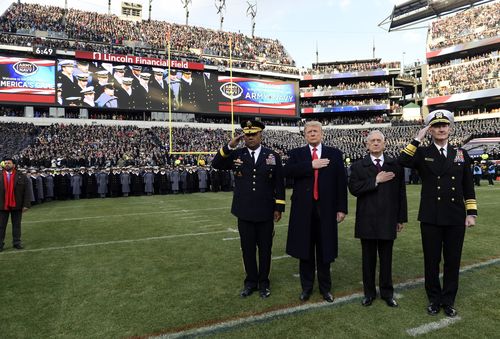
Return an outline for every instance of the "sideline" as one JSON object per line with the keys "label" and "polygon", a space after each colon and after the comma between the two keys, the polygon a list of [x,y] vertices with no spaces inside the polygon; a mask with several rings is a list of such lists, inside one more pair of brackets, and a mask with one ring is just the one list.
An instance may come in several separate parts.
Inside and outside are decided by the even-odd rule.
{"label": "sideline", "polygon": [[[329,303],[324,301],[315,303],[310,303],[292,307],[286,307],[276,310],[239,318],[217,322],[212,325],[197,327],[193,327],[197,324],[192,324],[193,328],[179,331],[171,330],[171,332],[159,335],[155,334],[146,335],[133,338],[147,338],[164,339],[188,337],[193,337],[211,334],[236,328],[240,326],[261,322],[273,320],[280,317],[286,316],[308,311],[330,307],[334,307],[357,300],[363,296],[363,292],[359,292],[335,299],[333,303]],[[461,274],[472,270],[486,267],[500,263],[500,258],[496,258],[462,267],[460,271]],[[424,282],[424,278],[418,278],[394,285],[395,290],[399,291],[411,288],[419,285]]]}

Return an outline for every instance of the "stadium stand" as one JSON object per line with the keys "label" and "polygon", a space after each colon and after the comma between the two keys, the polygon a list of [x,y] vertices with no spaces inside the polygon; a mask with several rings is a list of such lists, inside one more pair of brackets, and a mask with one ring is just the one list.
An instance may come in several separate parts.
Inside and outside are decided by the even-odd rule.
{"label": "stadium stand", "polygon": [[499,36],[500,4],[499,2],[473,8],[456,14],[452,16],[447,16],[432,22],[430,29],[430,36],[431,42],[429,45],[430,50],[440,49],[461,44],[468,42]]}
{"label": "stadium stand", "polygon": [[[35,45],[39,43],[59,49],[96,51],[108,53],[129,54],[152,57],[165,56],[167,32],[171,32],[171,49],[176,58],[185,58],[212,65],[228,65],[229,51],[228,41],[232,41],[233,46],[232,55],[235,60],[234,67],[272,71],[276,72],[297,74],[298,70],[294,67],[295,63],[278,40],[256,37],[252,38],[238,33],[219,31],[193,26],[179,25],[157,20],[133,22],[121,19],[117,16],[71,9],[66,12],[60,7],[35,4],[13,3],[0,18],[0,29],[4,32],[0,37],[0,42],[7,44],[24,45],[28,44]],[[47,31],[48,37],[44,40],[34,36],[36,31]],[[137,44],[138,48],[126,46],[124,42]]]}
{"label": "stadium stand", "polygon": [[[72,125],[55,124],[45,127],[14,123],[8,124],[3,123],[1,128],[20,129],[24,136],[11,141],[10,150],[22,149],[17,157],[22,167],[63,167],[74,168],[82,166],[86,167],[145,166],[158,166],[173,165],[179,155],[168,155],[169,139],[169,129],[164,127],[141,128],[134,126]],[[421,125],[414,124],[393,126],[388,124],[379,126],[360,126],[350,129],[344,129],[339,126],[325,126],[325,142],[340,148],[346,157],[356,161],[366,154],[364,138],[372,128],[380,129],[388,138],[387,153],[396,157],[407,142],[408,136],[416,133]],[[211,152],[216,150],[229,139],[229,131],[222,129],[216,129],[188,127],[173,128],[173,149],[177,151]],[[484,137],[496,135],[500,129],[500,118],[492,119],[472,120],[456,123],[451,143],[455,145],[462,145],[473,137]],[[277,150],[285,159],[288,150],[303,145],[304,141],[300,133],[279,129],[266,130],[263,143]],[[196,156],[183,157],[183,164],[196,165]],[[205,160],[209,162],[211,157],[207,156]],[[18,144],[21,140],[25,144]]]}

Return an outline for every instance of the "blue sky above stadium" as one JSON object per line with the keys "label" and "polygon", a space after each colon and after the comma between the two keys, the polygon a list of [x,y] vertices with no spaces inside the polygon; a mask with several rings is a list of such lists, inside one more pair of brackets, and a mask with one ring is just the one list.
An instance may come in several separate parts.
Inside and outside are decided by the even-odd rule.
{"label": "blue sky above stadium", "polygon": [[[361,59],[370,59],[373,54],[373,45],[375,45],[375,57],[380,58],[384,61],[404,61],[406,65],[425,60],[425,45],[427,30],[422,28],[389,33],[377,25],[391,13],[394,4],[404,2],[400,0],[313,0],[309,1],[297,0],[280,1],[276,0],[259,0],[257,6],[256,29],[255,35],[263,37],[279,39],[297,63],[298,66],[310,67],[316,60],[316,48],[318,48],[319,62]],[[247,0],[226,0],[226,8],[223,29],[251,35],[251,20],[246,14],[248,7]],[[214,0],[192,0],[190,8],[189,24],[215,29],[219,29],[220,21]],[[152,0],[152,19],[162,20],[178,23],[185,23],[185,11],[180,0]],[[68,7],[104,13],[108,11],[108,0],[67,0]],[[25,0],[21,2],[48,4],[64,7],[65,0],[53,0],[35,1]],[[149,0],[130,1],[143,4],[143,18],[147,20]],[[121,1],[112,0],[111,13],[118,14]],[[2,13],[13,1],[1,0],[0,9]]]}

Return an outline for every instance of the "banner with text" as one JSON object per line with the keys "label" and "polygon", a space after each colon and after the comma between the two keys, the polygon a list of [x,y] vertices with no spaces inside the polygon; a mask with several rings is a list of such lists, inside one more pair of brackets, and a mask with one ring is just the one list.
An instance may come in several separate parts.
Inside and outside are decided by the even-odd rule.
{"label": "banner with text", "polygon": [[49,104],[55,102],[55,86],[54,82],[55,74],[55,60],[43,60],[37,59],[0,56],[0,101],[20,103],[42,103]]}

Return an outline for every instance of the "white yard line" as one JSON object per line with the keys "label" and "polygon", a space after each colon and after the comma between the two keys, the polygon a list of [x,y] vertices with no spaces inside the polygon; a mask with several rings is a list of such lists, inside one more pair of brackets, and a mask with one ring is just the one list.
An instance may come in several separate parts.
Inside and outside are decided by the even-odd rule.
{"label": "white yard line", "polygon": [[241,238],[239,237],[232,237],[230,238],[224,238],[221,240],[226,241],[238,240]]}
{"label": "white yard line", "polygon": [[432,331],[435,331],[446,327],[461,320],[462,319],[458,316],[457,316],[453,318],[444,318],[438,321],[425,324],[414,328],[408,329],[406,331],[409,335],[415,337],[419,335],[426,334]]}
{"label": "white yard line", "polygon": [[0,253],[0,259],[2,255],[10,255],[26,253],[37,252],[44,252],[49,251],[70,249],[77,248],[97,246],[130,243],[148,241],[170,239],[180,238],[187,237],[193,237],[226,233],[231,232],[227,230],[223,230],[221,231],[202,232],[196,233],[191,233],[172,235],[168,235],[162,236],[133,239],[118,240],[112,241],[92,243],[70,245],[66,246],[50,247],[34,249],[17,250],[7,251]]}
{"label": "white yard line", "polygon": [[137,216],[144,215],[159,214],[182,213],[186,213],[196,211],[203,211],[212,210],[227,209],[227,207],[221,207],[217,208],[209,208],[192,210],[188,210],[182,209],[161,211],[151,212],[133,213],[121,214],[111,214],[107,215],[95,216],[76,218],[51,219],[27,221],[23,221],[23,224],[46,223],[47,222],[58,222],[71,221],[86,220],[107,218],[118,217]]}
{"label": "white yard line", "polygon": [[[243,325],[272,320],[281,317],[307,311],[340,305],[346,303],[357,300],[363,296],[363,293],[355,293],[353,294],[335,299],[333,303],[324,302],[308,303],[292,307],[287,307],[282,309],[226,321],[222,321],[213,325],[205,326],[158,336],[151,336],[150,338],[162,339],[201,336],[235,328]],[[462,267],[460,271],[461,273],[499,263],[500,258],[493,259]],[[423,279],[413,279],[406,282],[394,285],[395,289],[401,290],[419,285],[423,283]],[[444,327],[456,321],[460,320],[460,317],[446,319],[458,319],[447,323]],[[434,329],[430,324],[426,324],[429,328]]]}
{"label": "white yard line", "polygon": [[291,258],[291,256],[289,255],[284,255],[280,256],[272,257],[272,260],[278,260],[287,258]]}

